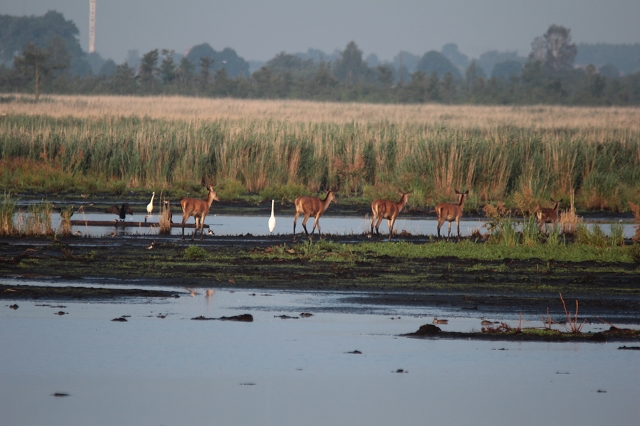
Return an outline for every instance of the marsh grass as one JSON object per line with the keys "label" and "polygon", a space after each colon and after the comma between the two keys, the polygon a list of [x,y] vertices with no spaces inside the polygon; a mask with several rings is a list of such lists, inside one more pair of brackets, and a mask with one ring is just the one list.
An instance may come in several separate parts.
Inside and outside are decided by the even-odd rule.
{"label": "marsh grass", "polygon": [[16,203],[11,197],[10,193],[5,193],[3,197],[2,202],[0,205],[0,236],[11,236],[15,235],[17,231],[15,227],[14,220],[15,213],[16,207]]}
{"label": "marsh grass", "polygon": [[159,233],[163,235],[167,235],[171,233],[171,229],[172,215],[171,211],[170,204],[166,198],[161,195],[160,198],[161,202],[160,203],[159,226]]}
{"label": "marsh grass", "polygon": [[565,314],[567,319],[566,326],[565,326],[568,331],[573,334],[580,334],[583,327],[587,320],[586,317],[582,323],[580,323],[578,318],[579,308],[579,304],[577,298],[575,301],[575,312],[573,315],[568,312],[566,305],[561,293],[559,293],[560,298],[562,303]]}
{"label": "marsh grass", "polygon": [[526,213],[533,203],[548,199],[549,193],[561,197],[577,188],[576,198],[582,207],[624,210],[628,201],[640,202],[640,185],[637,178],[640,161],[640,111],[632,108],[502,107],[339,104],[296,101],[253,101],[164,97],[158,98],[53,96],[52,101],[56,108],[10,103],[0,104],[7,114],[0,122],[0,184],[4,189],[67,192],[93,188],[121,195],[129,188],[150,188],[189,192],[189,183],[199,182],[202,176],[212,177],[228,200],[252,194],[278,199],[290,199],[301,192],[317,193],[323,188],[340,188],[340,196],[369,198],[389,195],[390,189],[414,190],[411,206],[422,207],[454,199],[454,189],[471,191],[465,207],[471,210],[492,200],[518,206]]}
{"label": "marsh grass", "polygon": [[55,234],[52,225],[53,204],[47,202],[40,203],[34,203],[29,205],[26,212],[19,212],[16,219],[16,225],[17,235],[32,237],[52,236]]}
{"label": "marsh grass", "polygon": [[72,231],[71,222],[71,218],[73,215],[73,211],[74,207],[72,206],[62,207],[59,214],[61,219],[59,228],[58,235],[63,236],[67,236],[71,235],[71,229]]}

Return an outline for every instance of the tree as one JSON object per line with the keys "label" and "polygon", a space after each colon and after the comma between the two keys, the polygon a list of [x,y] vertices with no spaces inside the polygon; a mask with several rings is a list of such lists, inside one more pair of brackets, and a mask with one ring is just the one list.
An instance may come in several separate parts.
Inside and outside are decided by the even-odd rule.
{"label": "tree", "polygon": [[519,75],[522,71],[522,64],[517,61],[507,61],[496,64],[492,72],[491,77],[493,78],[506,80],[515,75]]}
{"label": "tree", "polygon": [[378,80],[384,88],[388,88],[392,86],[394,78],[393,71],[391,67],[387,65],[379,65],[376,69],[378,76]]}
{"label": "tree", "polygon": [[171,84],[174,80],[176,76],[176,67],[173,56],[176,53],[172,50],[162,49],[161,54],[162,52],[163,58],[159,70],[160,75],[162,80],[165,85]]}
{"label": "tree", "polygon": [[577,48],[575,44],[571,43],[570,29],[552,24],[543,36],[535,38],[531,44],[532,50],[529,56],[529,60],[543,63],[546,69],[553,74],[558,74],[565,73],[572,70],[574,61],[577,54]]}
{"label": "tree", "polygon": [[22,52],[22,56],[18,56],[14,57],[14,67],[30,78],[34,78],[35,86],[34,85],[36,102],[39,98],[41,78],[47,75],[51,70],[51,66],[48,61],[50,54],[46,51],[37,47],[32,43],[28,43],[24,48]]}
{"label": "tree", "polygon": [[60,37],[64,42],[70,55],[81,57],[85,55],[78,41],[79,30],[73,21],[65,19],[61,13],[54,11],[49,11],[42,17],[30,16],[17,17],[6,15],[0,15],[0,60],[8,61],[18,52],[22,50],[28,43],[32,43],[36,48],[44,49],[56,37]]}
{"label": "tree", "polygon": [[199,57],[200,75],[200,85],[202,93],[206,92],[209,84],[210,76],[210,69],[214,63],[214,59],[209,57]]}
{"label": "tree", "polygon": [[467,85],[470,90],[473,91],[475,90],[479,80],[484,79],[485,75],[484,71],[481,67],[477,66],[476,61],[474,59],[464,73],[467,81]]}
{"label": "tree", "polygon": [[334,75],[340,80],[350,84],[358,83],[367,77],[369,69],[366,63],[362,58],[363,53],[352,40],[347,45],[340,58],[336,63],[334,69]]}
{"label": "tree", "polygon": [[188,90],[191,86],[194,76],[194,72],[195,66],[187,57],[183,57],[180,62],[175,75],[180,87],[183,91]]}
{"label": "tree", "polygon": [[460,72],[458,70],[443,54],[435,51],[431,51],[424,54],[417,64],[417,69],[428,75],[436,72],[439,77],[444,77],[447,72],[449,72],[457,79],[461,78]]}
{"label": "tree", "polygon": [[155,76],[158,70],[157,65],[159,54],[158,49],[155,49],[143,55],[140,64],[139,73],[138,77],[140,81],[141,87],[145,92],[152,92],[155,87]]}
{"label": "tree", "polygon": [[132,94],[136,92],[137,88],[135,76],[135,72],[134,68],[130,67],[126,61],[123,64],[116,66],[114,73],[111,80],[112,84],[111,90],[115,93],[120,94]]}

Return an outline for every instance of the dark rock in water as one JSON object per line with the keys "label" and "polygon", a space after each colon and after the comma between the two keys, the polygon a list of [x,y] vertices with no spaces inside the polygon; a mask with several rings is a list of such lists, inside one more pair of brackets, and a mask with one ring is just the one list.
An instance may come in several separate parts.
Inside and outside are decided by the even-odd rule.
{"label": "dark rock in water", "polygon": [[358,350],[353,350],[355,351],[347,352],[347,354],[362,354],[362,352]]}
{"label": "dark rock in water", "polygon": [[61,316],[67,314],[68,314],[68,313],[61,311],[58,312],[53,314]]}
{"label": "dark rock in water", "polygon": [[408,373],[408,371],[406,371],[403,369],[398,369],[394,372],[397,373]]}
{"label": "dark rock in water", "polygon": [[618,348],[620,350],[640,350],[640,346],[631,346],[627,347],[626,345]]}
{"label": "dark rock in water", "polygon": [[304,318],[308,318],[313,316],[314,315],[310,313],[306,313],[304,312],[300,314],[300,317]]}
{"label": "dark rock in water", "polygon": [[249,314],[241,314],[241,315],[226,317],[225,316],[217,318],[208,318],[201,315],[191,319],[194,320],[206,321],[213,320],[227,321],[248,322],[253,322],[253,316]]}
{"label": "dark rock in water", "polygon": [[13,310],[16,310],[20,307],[16,304],[12,304],[14,305],[10,305],[9,308]]}
{"label": "dark rock in water", "polygon": [[127,319],[123,317],[118,317],[120,318],[115,318],[111,320],[114,322],[127,322]]}
{"label": "dark rock in water", "polygon": [[57,397],[66,397],[71,396],[67,393],[55,392],[57,393],[52,394],[52,396]]}
{"label": "dark rock in water", "polygon": [[278,316],[274,316],[274,318],[289,319],[299,319],[299,317],[294,317],[285,315],[282,315]]}
{"label": "dark rock in water", "polygon": [[440,328],[434,325],[430,324],[425,324],[420,327],[414,334],[417,335],[427,335],[425,336],[435,335],[441,332]]}
{"label": "dark rock in water", "polygon": [[222,316],[224,317],[216,318],[219,320],[224,321],[228,321],[249,322],[253,322],[253,316],[250,314],[241,314],[241,315],[226,317]]}

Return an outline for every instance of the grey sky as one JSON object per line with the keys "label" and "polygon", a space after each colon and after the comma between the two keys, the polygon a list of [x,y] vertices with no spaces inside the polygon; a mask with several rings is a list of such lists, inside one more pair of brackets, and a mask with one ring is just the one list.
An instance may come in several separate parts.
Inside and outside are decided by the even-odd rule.
{"label": "grey sky", "polygon": [[[129,49],[136,49],[142,54],[155,48],[169,48],[181,53],[193,45],[208,42],[216,51],[229,46],[246,60],[268,60],[281,51],[291,53],[317,48],[329,53],[344,48],[352,39],[366,55],[374,52],[383,60],[389,60],[401,50],[420,55],[430,50],[440,50],[445,43],[456,43],[462,52],[473,58],[488,50],[517,50],[520,55],[528,55],[533,38],[543,34],[552,23],[571,28],[574,42],[640,43],[640,0],[539,0],[531,1],[509,0],[409,0],[395,1],[373,0],[325,0],[321,1],[293,0],[154,0],[97,0],[96,49],[103,57],[123,62]],[[77,24],[83,49],[88,50],[89,0],[1,0],[0,14],[23,15],[41,15],[48,10],[57,10]]]}

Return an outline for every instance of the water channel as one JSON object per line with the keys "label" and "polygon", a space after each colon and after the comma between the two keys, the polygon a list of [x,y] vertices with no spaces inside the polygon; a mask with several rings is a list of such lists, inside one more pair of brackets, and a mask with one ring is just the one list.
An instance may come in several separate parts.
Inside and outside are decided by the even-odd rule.
{"label": "water channel", "polygon": [[[640,358],[640,351],[617,350],[621,343],[522,343],[411,339],[398,335],[413,332],[436,316],[451,320],[441,327],[448,331],[467,331],[480,328],[480,318],[442,310],[411,307],[348,302],[352,293],[276,292],[218,289],[208,298],[202,290],[192,297],[181,288],[175,289],[182,297],[157,300],[134,299],[124,303],[18,301],[19,309],[11,310],[5,302],[0,307],[0,422],[4,425],[303,425],[386,425],[390,424],[483,425],[631,425],[640,421]],[[255,322],[191,321],[196,316],[216,317],[252,313]],[[282,314],[297,318],[302,311],[314,314],[311,318],[281,319]],[[91,283],[37,283],[33,284],[98,286]],[[514,314],[490,319],[516,323]],[[540,319],[525,318],[526,325],[540,326]],[[128,314],[127,323],[110,320]],[[13,285],[18,281],[2,277],[1,282]],[[589,331],[603,329],[602,325],[592,324]],[[54,397],[55,392],[70,396]],[[134,282],[120,284],[136,287]]]}

